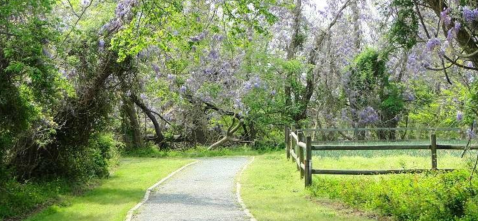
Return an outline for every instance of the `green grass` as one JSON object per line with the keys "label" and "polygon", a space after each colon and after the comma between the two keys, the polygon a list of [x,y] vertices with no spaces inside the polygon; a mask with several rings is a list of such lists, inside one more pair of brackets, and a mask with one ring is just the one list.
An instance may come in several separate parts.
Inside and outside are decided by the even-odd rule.
{"label": "green grass", "polygon": [[192,158],[205,157],[228,156],[247,156],[256,155],[273,151],[275,151],[271,149],[261,150],[254,150],[249,147],[245,146],[238,146],[240,147],[226,148],[222,148],[211,150],[207,150],[207,147],[201,147],[191,148],[184,150],[176,150],[168,151],[158,150],[156,147],[139,149],[134,151],[123,153],[127,156],[138,157],[144,157],[167,158]]}
{"label": "green grass", "polygon": [[241,177],[241,185],[242,183],[241,195],[248,208],[257,220],[315,220],[319,221],[326,220],[367,220],[366,218],[352,215],[346,215],[329,206],[324,206],[322,202],[320,204],[308,199],[308,192],[304,187],[303,180],[299,179],[299,174],[292,162],[285,159],[285,155],[282,151],[279,153],[274,153],[256,157],[255,161],[250,165]]}
{"label": "green grass", "polygon": [[142,158],[123,158],[118,169],[112,175],[109,179],[105,180],[96,188],[80,196],[71,196],[64,200],[58,205],[54,205],[47,208],[41,212],[28,219],[30,221],[56,220],[60,221],[65,220],[71,221],[80,220],[99,221],[118,220],[116,221],[124,220],[127,212],[139,202],[144,196],[146,189],[175,170],[192,161],[189,159],[164,159]]}
{"label": "green grass", "polygon": [[45,206],[59,200],[61,195],[70,193],[81,187],[71,185],[71,183],[65,180],[43,181],[21,183],[11,180],[0,185],[0,220],[9,217],[16,217],[23,216],[30,211],[35,210],[36,208]]}
{"label": "green grass", "polygon": [[[337,199],[358,209],[372,211],[385,216],[390,216],[396,220],[478,220],[478,181],[475,177],[471,183],[468,179],[471,163],[476,155],[476,151],[472,151],[464,158],[460,157],[461,151],[438,150],[438,168],[457,168],[460,170],[450,173],[433,172],[421,174],[411,174],[368,176],[326,175],[314,175],[311,194],[319,198]],[[335,151],[315,152],[313,159],[313,169],[403,169],[430,168],[431,164],[430,150],[413,150],[395,151]]]}
{"label": "green grass", "polygon": [[[313,164],[313,169],[431,169],[431,152],[428,150],[392,150],[378,151],[373,151],[314,151]],[[443,150],[437,150],[437,156],[438,168],[453,168],[457,169],[466,167],[469,162],[468,158],[460,158],[461,151]]]}

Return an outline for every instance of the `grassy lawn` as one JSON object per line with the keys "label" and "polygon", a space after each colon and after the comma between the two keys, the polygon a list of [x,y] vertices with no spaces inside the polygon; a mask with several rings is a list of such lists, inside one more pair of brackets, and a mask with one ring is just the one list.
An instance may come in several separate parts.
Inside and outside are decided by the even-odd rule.
{"label": "grassy lawn", "polygon": [[290,161],[286,161],[283,151],[256,157],[255,160],[242,175],[241,180],[242,187],[241,194],[245,204],[257,220],[314,220],[318,221],[327,220],[368,220],[367,218],[339,212],[335,209],[329,206],[324,206],[322,202],[320,204],[308,199],[309,192],[304,187],[303,180],[299,179],[299,174],[294,164]]}
{"label": "grassy lawn", "polygon": [[124,220],[128,211],[144,198],[145,190],[161,179],[182,166],[193,161],[189,159],[164,159],[142,158],[123,158],[118,169],[112,175],[109,179],[103,181],[101,185],[88,192],[81,196],[69,197],[60,204],[51,206],[27,220],[34,221],[69,220],[67,221],[84,220],[93,221]]}
{"label": "grassy lawn", "polygon": [[[373,151],[314,151],[313,164],[313,169],[431,169],[431,155],[429,150],[394,150],[378,151]],[[470,158],[467,157],[463,158],[460,157],[462,151],[458,150],[437,150],[437,156],[438,168],[465,168]]]}

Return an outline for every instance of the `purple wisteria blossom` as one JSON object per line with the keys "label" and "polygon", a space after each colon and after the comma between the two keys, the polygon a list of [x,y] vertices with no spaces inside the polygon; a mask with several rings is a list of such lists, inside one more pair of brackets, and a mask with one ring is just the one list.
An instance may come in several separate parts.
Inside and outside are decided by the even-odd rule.
{"label": "purple wisteria blossom", "polygon": [[208,33],[205,31],[206,32],[201,32],[199,35],[191,37],[190,40],[190,41],[194,42],[198,42],[202,40],[206,37]]}
{"label": "purple wisteria blossom", "polygon": [[180,93],[184,94],[187,90],[187,87],[184,85],[182,85],[179,90],[180,92]]}
{"label": "purple wisteria blossom", "polygon": [[151,66],[154,71],[157,75],[160,74],[160,67],[156,64],[152,64]]}
{"label": "purple wisteria blossom", "polygon": [[473,68],[473,63],[471,61],[467,61],[469,62],[466,62],[466,66],[472,68]]}
{"label": "purple wisteria blossom", "polygon": [[452,28],[448,30],[447,35],[447,41],[451,41],[455,35],[455,30],[456,29]]}
{"label": "purple wisteria blossom", "polygon": [[415,100],[415,96],[410,92],[404,92],[402,95],[404,100],[406,101],[410,101],[411,102]]}
{"label": "purple wisteria blossom", "polygon": [[171,74],[167,74],[169,75],[167,76],[168,80],[175,80],[176,78],[176,76]]}
{"label": "purple wisteria blossom", "polygon": [[380,120],[379,119],[378,113],[371,107],[369,106],[364,109],[360,111],[359,111],[358,115],[360,120],[359,121],[360,123],[367,124],[371,124],[375,123]]}
{"label": "purple wisteria blossom", "polygon": [[209,58],[213,60],[217,60],[219,58],[219,54],[217,50],[211,50],[208,56]]}
{"label": "purple wisteria blossom", "polygon": [[239,98],[235,98],[237,99],[234,99],[233,108],[236,109],[243,109],[244,105],[242,102],[243,101]]}
{"label": "purple wisteria blossom", "polygon": [[467,129],[467,132],[466,132],[468,136],[469,139],[473,139],[477,136],[476,135],[475,131],[471,129]]}
{"label": "purple wisteria blossom", "polygon": [[460,31],[461,27],[461,23],[457,21],[455,23],[454,29],[456,32]]}
{"label": "purple wisteria blossom", "polygon": [[450,8],[447,8],[441,12],[440,15],[440,16],[443,21],[447,26],[451,24],[451,17],[449,16],[450,10]]}
{"label": "purple wisteria blossom", "polygon": [[441,45],[441,41],[437,38],[431,38],[433,39],[429,39],[426,45],[428,50],[431,51],[432,51],[437,47]]}
{"label": "purple wisteria blossom", "polygon": [[102,39],[100,39],[98,43],[98,46],[101,51],[104,50],[105,45],[105,41]]}
{"label": "purple wisteria blossom", "polygon": [[463,114],[460,110],[459,112],[458,110],[456,118],[458,122],[459,121],[462,121],[463,119]]}
{"label": "purple wisteria blossom", "polygon": [[254,77],[253,77],[249,80],[244,82],[243,86],[244,90],[245,93],[249,92],[251,89],[256,88],[254,89],[262,88],[264,85],[261,79],[257,76],[256,76]]}
{"label": "purple wisteria blossom", "polygon": [[466,22],[472,22],[477,20],[478,18],[478,9],[471,9],[467,6],[465,6],[462,11],[463,17]]}
{"label": "purple wisteria blossom", "polygon": [[88,6],[90,4],[90,0],[82,0],[81,3],[83,7]]}

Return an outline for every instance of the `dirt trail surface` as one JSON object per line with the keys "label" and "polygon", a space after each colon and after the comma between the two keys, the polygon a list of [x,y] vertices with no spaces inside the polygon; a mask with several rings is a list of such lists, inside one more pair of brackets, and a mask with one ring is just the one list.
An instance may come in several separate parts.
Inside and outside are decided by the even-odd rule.
{"label": "dirt trail surface", "polygon": [[138,209],[133,218],[134,221],[138,221],[173,220],[175,221],[184,220],[250,220],[245,213],[239,203],[235,194],[235,179],[237,175],[250,159],[246,157],[202,159],[199,162],[188,167],[176,174],[152,192],[148,201]]}

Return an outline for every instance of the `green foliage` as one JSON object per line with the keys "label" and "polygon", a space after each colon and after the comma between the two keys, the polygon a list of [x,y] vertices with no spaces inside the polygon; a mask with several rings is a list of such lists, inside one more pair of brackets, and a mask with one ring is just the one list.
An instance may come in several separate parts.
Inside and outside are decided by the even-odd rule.
{"label": "green foliage", "polygon": [[[311,65],[307,64],[302,60],[298,59],[285,60],[277,59],[274,65],[280,67],[275,71],[281,73],[286,73],[287,78],[284,83],[291,88],[292,97],[289,98],[282,90],[279,90],[280,99],[282,100],[282,110],[287,111],[282,117],[282,121],[288,123],[292,122],[294,117],[301,113],[305,109],[306,104],[302,102],[298,98],[302,97],[304,93],[307,89],[304,83],[304,73],[307,79],[311,77],[311,71],[315,68]],[[286,105],[287,99],[292,99],[293,105]]]}
{"label": "green foliage", "polygon": [[[369,106],[380,111],[381,121],[383,127],[395,127],[396,120],[392,120],[405,109],[405,102],[403,96],[404,87],[397,83],[389,81],[389,75],[386,69],[387,55],[380,53],[374,49],[368,48],[363,51],[355,58],[353,64],[347,69],[350,73],[350,78],[345,90],[351,89],[359,93],[358,95],[353,95],[348,99],[352,107],[359,109]],[[372,95],[376,95],[378,97],[370,96]]]}
{"label": "green foliage", "polygon": [[[415,99],[409,108],[409,124],[414,125],[430,127],[458,127],[464,122],[458,122],[456,118],[457,112],[466,109],[466,104],[473,95],[466,86],[457,82],[446,88],[442,88],[438,91],[428,85],[422,80],[418,80],[416,81],[412,81],[409,85],[412,89],[415,95]],[[464,123],[469,126],[473,121],[475,114],[465,110],[465,118]]]}
{"label": "green foliage", "polygon": [[471,125],[478,117],[478,81],[474,81],[469,92],[470,93],[465,96],[461,96],[465,98],[464,103],[465,103],[464,107],[465,111],[465,122],[467,125]]}
{"label": "green foliage", "polygon": [[226,156],[241,156],[256,155],[261,153],[267,152],[271,150],[254,150],[249,147],[245,146],[240,146],[229,148],[223,148],[211,150],[207,150],[207,147],[200,146],[195,148],[189,148],[184,150],[166,151],[159,150],[156,147],[144,148],[126,152],[125,151],[124,155],[134,157],[147,157],[164,158],[168,157],[181,158],[209,157]]}
{"label": "green foliage", "polygon": [[6,153],[10,153],[20,139],[29,140],[41,147],[50,141],[50,137],[57,125],[52,121],[54,110],[62,96],[62,91],[68,84],[54,66],[50,49],[51,45],[58,41],[58,32],[54,29],[58,22],[49,16],[55,1],[47,0],[21,0],[17,1],[2,1],[0,9],[0,140],[0,177],[7,179],[10,175],[4,169],[9,160]]}
{"label": "green foliage", "polygon": [[[265,24],[260,23],[257,17],[262,16],[268,24],[274,23],[276,18],[268,9],[271,5],[275,4],[275,0],[262,1],[254,0],[225,1],[221,4],[213,5],[223,11],[225,15],[220,18],[212,18],[211,21],[203,22],[202,19],[210,19],[210,18],[204,18],[198,11],[184,12],[185,7],[189,7],[206,8],[208,4],[201,2],[191,2],[192,5],[188,5],[181,1],[160,2],[161,7],[158,7],[158,0],[152,1],[145,1],[134,9],[136,15],[129,24],[112,39],[112,48],[118,50],[119,57],[118,60],[121,61],[128,56],[136,56],[137,54],[150,46],[156,46],[164,52],[168,52],[175,51],[175,45],[185,51],[189,51],[195,46],[200,43],[190,40],[191,37],[208,32],[216,33],[225,28],[220,24],[223,22],[227,23],[228,34],[232,37],[231,42],[246,38],[246,30],[250,27],[260,33],[266,33]],[[248,8],[251,4],[255,10]],[[245,18],[249,16],[254,19]]]}
{"label": "green foliage", "polygon": [[469,172],[464,170],[460,170],[452,173],[433,173],[418,175],[400,175],[391,177],[376,179],[356,178],[358,179],[328,179],[323,177],[319,177],[313,181],[320,184],[311,189],[312,193],[317,196],[328,196],[332,198],[338,198],[350,205],[362,208],[377,210],[383,215],[387,216],[391,216],[398,220],[474,220],[478,214],[475,209],[478,204],[478,199],[476,190],[478,183],[476,179],[469,183]]}
{"label": "green foliage", "polygon": [[[388,79],[388,75],[386,71],[386,58],[382,57],[376,50],[371,48],[367,48],[355,57],[352,67],[349,67],[351,72],[349,85],[356,90],[361,91],[365,93],[374,91],[378,87],[380,91],[383,91],[383,88],[389,85]],[[361,101],[363,107],[366,100]]]}
{"label": "green foliage", "polygon": [[391,7],[396,8],[397,12],[397,16],[394,20],[389,31],[389,38],[392,43],[395,43],[409,51],[417,43],[418,23],[418,19],[417,14],[414,9],[415,5],[413,0],[395,0],[391,3]]}
{"label": "green foliage", "polygon": [[405,110],[406,104],[404,100],[403,95],[404,88],[402,85],[394,83],[390,83],[384,90],[380,97],[381,97],[381,102],[379,108],[379,109],[382,113],[382,119],[386,121],[394,118]]}
{"label": "green foliage", "polygon": [[[0,139],[7,139],[4,137],[9,137],[15,139],[21,131],[28,130],[32,123],[44,117],[48,117],[49,109],[58,97],[57,89],[61,81],[58,72],[54,69],[50,59],[44,54],[48,54],[48,46],[44,43],[50,41],[55,41],[55,33],[52,28],[52,21],[42,18],[50,11],[52,2],[48,0],[24,0],[20,1],[8,1],[1,6],[0,13],[0,106]],[[23,17],[22,21],[14,22],[11,20],[14,17]]]}
{"label": "green foliage", "polygon": [[[75,189],[85,188],[84,184],[89,182],[94,178],[103,178],[109,176],[109,170],[118,163],[120,150],[123,145],[116,140],[112,134],[96,134],[90,139],[88,147],[83,149],[83,151],[74,151],[70,155],[64,156],[66,159],[57,160],[61,163],[64,162],[63,169],[69,172],[65,178],[61,179],[46,176],[42,179],[33,180],[20,183],[9,176],[0,176],[0,179],[5,179],[0,187],[0,219],[3,218],[25,215],[25,212],[31,211],[37,208],[57,200],[60,195],[68,193]],[[77,183],[81,181],[82,185]]]}
{"label": "green foliage", "polygon": [[5,218],[12,217],[24,216],[29,212],[40,206],[46,205],[58,199],[59,195],[67,193],[72,190],[72,184],[64,180],[44,181],[34,182],[22,184],[12,180],[10,180],[2,183],[0,198],[0,220]]}
{"label": "green foliage", "polygon": [[65,156],[63,168],[67,173],[67,177],[74,179],[80,179],[103,178],[109,176],[109,171],[108,171],[110,164],[114,165],[118,158],[119,154],[124,145],[116,140],[113,134],[99,134],[93,134],[89,141],[88,146],[79,151],[72,151],[69,156]]}

